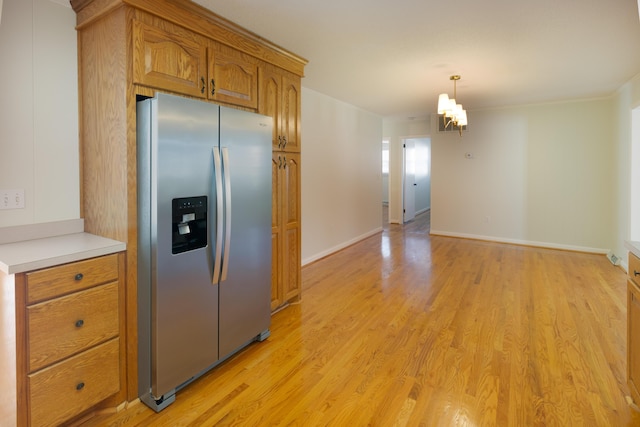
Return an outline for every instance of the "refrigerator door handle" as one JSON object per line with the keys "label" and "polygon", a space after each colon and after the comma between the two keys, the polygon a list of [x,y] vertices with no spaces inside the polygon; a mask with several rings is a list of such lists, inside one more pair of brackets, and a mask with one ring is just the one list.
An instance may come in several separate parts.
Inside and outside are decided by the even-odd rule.
{"label": "refrigerator door handle", "polygon": [[220,281],[226,280],[227,276],[230,247],[231,235],[231,191],[230,170],[229,155],[227,146],[221,149],[222,153],[222,159],[224,178],[225,192],[224,190],[225,198],[225,213],[224,217],[225,227],[225,231],[224,254],[222,260],[222,269]]}
{"label": "refrigerator door handle", "polygon": [[214,260],[214,264],[212,282],[214,284],[218,283],[221,270],[222,254],[223,224],[224,226],[223,217],[224,213],[223,200],[222,175],[221,169],[222,169],[220,154],[216,146],[213,149],[214,175],[216,198],[216,238],[214,250],[212,256]]}

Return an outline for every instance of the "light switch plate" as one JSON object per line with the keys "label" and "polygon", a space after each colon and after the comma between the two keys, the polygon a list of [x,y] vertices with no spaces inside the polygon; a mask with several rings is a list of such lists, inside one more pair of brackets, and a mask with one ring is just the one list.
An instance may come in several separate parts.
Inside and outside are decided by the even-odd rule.
{"label": "light switch plate", "polygon": [[11,209],[21,209],[25,207],[24,193],[24,189],[15,189],[11,190],[0,190],[0,210]]}

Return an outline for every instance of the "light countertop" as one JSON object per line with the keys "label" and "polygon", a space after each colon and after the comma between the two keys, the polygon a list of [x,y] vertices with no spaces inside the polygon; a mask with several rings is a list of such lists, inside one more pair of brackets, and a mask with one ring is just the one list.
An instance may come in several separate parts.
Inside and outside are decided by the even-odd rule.
{"label": "light countertop", "polygon": [[636,241],[625,241],[625,246],[629,251],[635,255],[640,258],[640,242]]}
{"label": "light countertop", "polygon": [[[72,220],[52,223],[0,228],[0,271],[9,274],[19,273],[119,252],[126,249],[126,243],[83,232],[83,220]],[[24,237],[28,240],[19,240],[20,236]]]}

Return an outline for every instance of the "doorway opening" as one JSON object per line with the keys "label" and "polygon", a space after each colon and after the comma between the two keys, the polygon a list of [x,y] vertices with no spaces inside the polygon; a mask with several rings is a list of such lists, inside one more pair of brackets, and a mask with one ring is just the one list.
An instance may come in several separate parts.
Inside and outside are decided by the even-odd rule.
{"label": "doorway opening", "polygon": [[410,138],[403,138],[402,143],[403,148],[402,181],[402,192],[403,224],[411,221],[418,215],[431,209],[431,139],[428,137],[412,137]]}
{"label": "doorway opening", "polygon": [[383,228],[388,227],[389,221],[389,195],[390,191],[389,182],[390,147],[390,143],[389,139],[383,139],[382,144],[382,216],[382,222]]}

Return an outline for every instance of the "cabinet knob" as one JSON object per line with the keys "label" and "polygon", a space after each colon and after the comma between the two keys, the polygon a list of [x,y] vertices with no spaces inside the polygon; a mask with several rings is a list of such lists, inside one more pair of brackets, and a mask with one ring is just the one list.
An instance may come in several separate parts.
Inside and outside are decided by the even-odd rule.
{"label": "cabinet knob", "polygon": [[215,93],[215,82],[213,78],[211,80],[211,95],[214,95]]}
{"label": "cabinet knob", "polygon": [[80,328],[81,327],[84,325],[84,321],[81,319],[80,319],[75,322],[75,324],[76,328]]}
{"label": "cabinet knob", "polygon": [[84,382],[81,382],[76,385],[76,390],[80,391],[81,390],[84,388],[85,384]]}
{"label": "cabinet knob", "polygon": [[283,149],[286,148],[287,142],[286,136],[284,136],[282,137],[283,143],[282,149],[283,147]]}
{"label": "cabinet knob", "polygon": [[77,281],[79,281],[83,279],[83,274],[81,273],[79,273],[75,275],[74,279]]}
{"label": "cabinet knob", "polygon": [[640,271],[639,273],[637,270],[634,270],[634,276],[636,276],[640,275]]}
{"label": "cabinet knob", "polygon": [[201,93],[203,94],[205,93],[205,89],[206,85],[204,77],[201,77]]}

